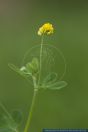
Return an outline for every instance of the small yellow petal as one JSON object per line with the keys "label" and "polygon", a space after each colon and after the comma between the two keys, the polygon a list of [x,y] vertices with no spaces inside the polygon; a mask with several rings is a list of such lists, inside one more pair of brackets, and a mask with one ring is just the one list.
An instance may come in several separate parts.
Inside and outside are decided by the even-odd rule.
{"label": "small yellow petal", "polygon": [[41,26],[43,27],[40,27],[38,31],[38,35],[40,35],[40,36],[44,34],[45,34],[49,35],[53,33],[54,29],[52,24],[48,23],[46,23]]}

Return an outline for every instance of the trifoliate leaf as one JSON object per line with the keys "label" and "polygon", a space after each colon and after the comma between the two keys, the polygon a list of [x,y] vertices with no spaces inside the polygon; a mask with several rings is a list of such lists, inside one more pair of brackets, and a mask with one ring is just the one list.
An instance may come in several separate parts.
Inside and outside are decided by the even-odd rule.
{"label": "trifoliate leaf", "polygon": [[49,84],[51,84],[57,80],[57,74],[55,73],[51,73],[47,75],[43,81],[43,83],[44,85]]}

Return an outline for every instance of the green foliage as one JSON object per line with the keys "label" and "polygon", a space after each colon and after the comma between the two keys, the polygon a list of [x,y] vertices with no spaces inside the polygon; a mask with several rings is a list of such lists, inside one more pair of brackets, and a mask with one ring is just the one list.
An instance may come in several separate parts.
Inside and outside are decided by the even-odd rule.
{"label": "green foliage", "polygon": [[[27,122],[25,126],[24,132],[28,132],[30,125],[31,118],[32,114],[35,101],[36,94],[39,89],[43,89],[58,90],[65,87],[68,84],[64,81],[58,81],[58,77],[56,73],[53,72],[48,74],[44,79],[42,82],[41,76],[42,78],[42,74],[45,75],[42,73],[43,69],[44,71],[43,66],[44,68],[43,63],[47,64],[46,65],[47,67],[48,63],[43,62],[45,61],[42,60],[47,60],[47,62],[49,62],[49,67],[51,65],[51,61],[53,64],[54,60],[54,58],[52,62],[51,59],[53,55],[53,53],[51,56],[50,50],[48,54],[47,50],[43,52],[43,39],[44,35],[42,33],[41,44],[39,54],[39,61],[38,58],[34,57],[30,62],[28,62],[23,66],[19,68],[16,66],[12,64],[9,64],[9,67],[13,70],[20,74],[20,75],[24,77],[28,80],[31,79],[28,77],[31,77],[33,81],[34,89],[34,93],[32,103],[30,110],[30,111]],[[0,115],[1,119],[0,117],[0,128],[2,132],[17,132],[18,125],[20,124],[22,119],[22,115],[21,112],[17,111],[12,111],[14,112],[10,115],[6,110],[7,109],[2,109],[6,111],[3,112],[5,113]],[[63,74],[64,75],[66,71],[66,65],[64,57],[62,53],[60,53],[64,61],[65,65],[65,70]],[[52,26],[52,24],[48,24],[50,23],[44,25],[47,25],[48,25],[51,30],[50,26],[51,28]],[[45,26],[45,29],[48,31],[47,27]],[[29,52],[28,51],[26,55],[28,55]],[[48,58],[47,56],[49,56],[49,60]],[[62,75],[61,79],[63,77]],[[50,56],[49,54],[50,52]],[[51,71],[50,69],[49,71]],[[24,58],[25,60],[25,57]]]}
{"label": "green foliage", "polygon": [[49,73],[45,78],[43,81],[43,84],[47,85],[45,84],[50,84],[56,81],[57,79],[57,74],[55,73]]}
{"label": "green foliage", "polygon": [[49,85],[46,85],[45,88],[53,90],[58,90],[67,86],[67,83],[64,81],[58,81],[54,83]]}
{"label": "green foliage", "polygon": [[[43,89],[47,90],[45,89],[55,90],[59,90],[65,87],[68,84],[64,81],[62,81],[58,80],[58,78],[57,73],[52,72],[50,73],[49,71],[48,75],[43,79],[43,82],[41,78],[43,69],[42,63],[43,61],[42,55],[43,57],[43,36],[41,40],[40,52],[39,57],[40,57],[38,61],[38,58],[34,57],[30,62],[28,62],[23,66],[19,68],[16,66],[12,64],[9,64],[9,67],[13,70],[18,73],[22,76],[24,77],[29,81],[30,78],[28,77],[31,77],[33,81],[34,89],[34,93],[32,103],[30,110],[30,111],[27,122],[24,129],[24,132],[28,132],[30,125],[31,118],[32,114],[35,101],[36,94],[39,89]],[[10,115],[4,108],[5,111],[3,115],[2,113],[0,116],[0,131],[5,132],[18,132],[18,127],[22,120],[22,116],[21,112],[17,111],[12,111],[14,112]],[[48,60],[46,57],[47,61],[49,61],[50,57],[51,57],[50,55]],[[65,71],[66,69],[66,63],[65,65]],[[44,63],[47,64],[48,64],[48,63]],[[48,62],[50,63],[50,64],[52,63]],[[63,58],[64,60],[64,57]],[[64,61],[65,63],[65,60]]]}
{"label": "green foliage", "polygon": [[18,127],[22,120],[22,113],[21,112],[16,110],[17,111],[13,111],[12,115],[9,113],[8,112],[6,108],[1,104],[0,107],[0,132],[17,132]]}
{"label": "green foliage", "polygon": [[[25,67],[24,66],[20,68],[19,68],[12,64],[9,64],[10,68],[17,72],[22,76],[26,77],[33,76],[38,77],[36,75],[39,71],[39,63],[37,58],[33,58],[33,60],[31,62],[27,63]],[[67,84],[65,81],[58,81],[57,76],[57,74],[53,72],[51,73],[50,73],[46,76],[41,84],[41,86],[39,86],[39,88],[48,89],[54,90],[58,90],[65,87]],[[37,77],[36,80],[38,79]]]}
{"label": "green foliage", "polygon": [[16,66],[12,64],[9,64],[9,67],[13,70],[18,73],[22,76],[24,77],[28,77],[34,75],[36,75],[38,73],[39,69],[39,63],[37,58],[33,58],[31,62],[27,63],[26,66],[21,66],[23,67],[19,68]]}
{"label": "green foliage", "polygon": [[21,76],[26,77],[29,75],[29,72],[26,71],[25,67],[18,68],[18,67],[12,64],[9,64],[9,67],[13,70],[21,75]]}
{"label": "green foliage", "polygon": [[31,62],[27,63],[26,66],[27,71],[29,71],[32,75],[36,75],[34,74],[38,73],[39,69],[39,63],[37,58],[33,58]]}
{"label": "green foliage", "polygon": [[41,84],[41,88],[45,89],[58,90],[65,87],[67,84],[65,81],[58,81],[57,78],[57,74],[55,73],[51,73],[47,75],[43,81],[42,86]]}

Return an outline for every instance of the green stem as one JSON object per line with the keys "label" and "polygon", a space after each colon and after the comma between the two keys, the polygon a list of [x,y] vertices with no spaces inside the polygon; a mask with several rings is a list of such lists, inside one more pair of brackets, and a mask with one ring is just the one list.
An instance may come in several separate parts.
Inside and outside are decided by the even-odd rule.
{"label": "green stem", "polygon": [[42,36],[41,41],[40,54],[40,71],[38,83],[39,85],[41,80],[42,66],[42,58],[43,46],[43,42],[44,36]]}
{"label": "green stem", "polygon": [[[36,77],[34,76],[32,76],[33,80],[34,88],[34,93],[31,106],[30,110],[27,121],[24,131],[24,132],[28,132],[28,131],[30,127],[31,120],[32,118],[34,105],[35,103],[36,95],[38,91],[38,88],[36,82]],[[41,41],[40,54],[40,72],[39,76],[38,85],[40,84],[41,75],[42,67],[42,58],[43,44],[43,35]]]}
{"label": "green stem", "polygon": [[31,106],[30,111],[29,113],[27,122],[25,127],[24,132],[28,132],[30,125],[33,113],[33,110],[35,102],[37,91],[38,90],[34,89],[34,93]]}

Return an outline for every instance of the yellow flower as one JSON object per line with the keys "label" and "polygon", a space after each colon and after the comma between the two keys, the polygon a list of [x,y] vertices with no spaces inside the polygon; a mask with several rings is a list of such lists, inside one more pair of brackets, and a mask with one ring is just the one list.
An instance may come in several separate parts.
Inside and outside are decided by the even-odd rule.
{"label": "yellow flower", "polygon": [[49,35],[53,33],[54,29],[52,25],[53,24],[47,23],[44,24],[44,25],[40,27],[38,31],[38,35],[40,35],[40,36],[44,34],[45,34]]}

